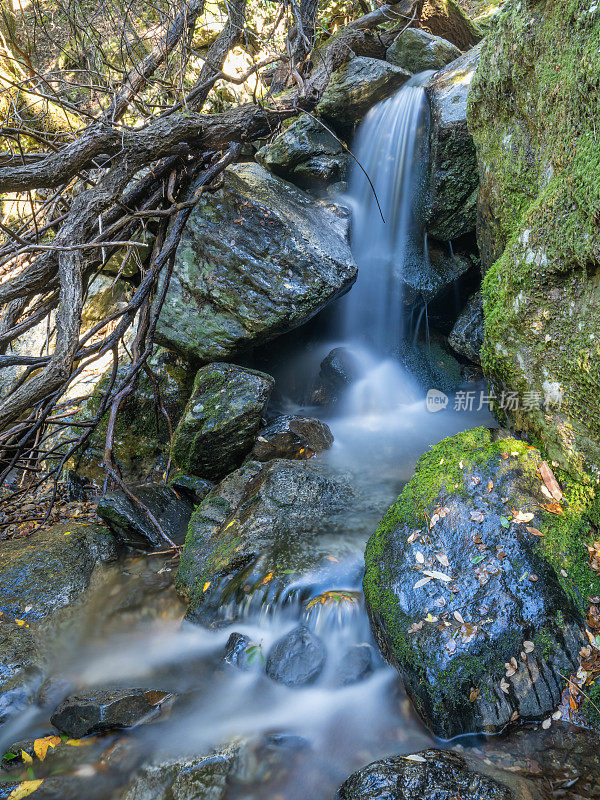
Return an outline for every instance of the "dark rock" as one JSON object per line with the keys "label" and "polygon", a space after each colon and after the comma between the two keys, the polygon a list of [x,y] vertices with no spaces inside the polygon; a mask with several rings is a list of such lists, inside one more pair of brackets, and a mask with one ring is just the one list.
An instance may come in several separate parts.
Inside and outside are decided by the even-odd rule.
{"label": "dark rock", "polygon": [[336,347],[329,353],[321,363],[320,370],[313,392],[312,398],[314,402],[320,405],[333,405],[339,401],[343,393],[361,374],[361,368],[359,358],[350,350],[344,347]]}
{"label": "dark rock", "polygon": [[71,502],[74,501],[84,502],[88,500],[88,490],[89,484],[85,477],[79,474],[74,470],[68,470],[65,477],[65,487],[67,500]]}
{"label": "dark rock", "polygon": [[174,462],[186,470],[210,479],[219,479],[238,466],[251,449],[274,384],[273,378],[263,373],[228,364],[216,363],[203,367],[197,374],[192,395],[173,436],[172,455]]}
{"label": "dark rock", "polygon": [[530,781],[502,770],[491,768],[482,760],[455,752],[430,749],[419,753],[383,759],[372,763],[353,774],[339,789],[338,796],[341,800],[458,800],[542,800],[543,796]]}
{"label": "dark rock", "polygon": [[479,181],[475,148],[472,137],[467,126],[467,103],[471,82],[479,61],[481,48],[477,47],[435,74],[426,87],[431,109],[430,142],[430,204],[427,216],[427,229],[429,234],[443,241],[449,241],[475,230]]}
{"label": "dark rock", "polygon": [[474,362],[480,364],[480,353],[484,337],[484,326],[483,307],[481,293],[477,292],[471,296],[456,322],[449,336],[448,341],[451,346],[456,352]]}
{"label": "dark rock", "polygon": [[428,70],[439,70],[462,55],[460,50],[453,44],[424,30],[415,28],[406,28],[395,40],[386,53],[386,60],[391,63],[406,70],[411,73],[417,73]]}
{"label": "dark rock", "polygon": [[421,307],[426,303],[434,307],[444,306],[448,315],[448,308],[453,308],[453,303],[449,303],[448,299],[466,278],[473,267],[473,261],[466,256],[459,253],[450,254],[433,244],[429,244],[427,263],[410,262],[402,275],[403,289],[403,301],[406,306]]}
{"label": "dark rock", "polygon": [[254,460],[264,462],[275,458],[298,459],[306,459],[317,453],[330,448],[333,442],[333,436],[328,426],[323,422],[314,418],[291,415],[285,415],[276,419],[265,428],[260,431],[250,456]]}
{"label": "dark rock", "polygon": [[251,667],[249,666],[247,649],[252,646],[252,641],[248,636],[235,632],[233,632],[228,639],[225,648],[223,659],[226,663],[237,667],[243,670],[247,670]]}
{"label": "dark rock", "polygon": [[18,625],[12,621],[0,620],[0,724],[10,717],[22,711],[31,700],[35,693],[36,686],[41,680],[38,665],[39,660],[32,632],[28,627]]}
{"label": "dark rock", "polygon": [[201,502],[213,486],[212,482],[194,475],[190,475],[180,472],[170,479],[169,485],[177,492],[184,495],[188,499],[195,505]]}
{"label": "dark rock", "polygon": [[[549,716],[561,701],[565,675],[577,667],[579,650],[586,640],[582,615],[573,598],[571,582],[562,583],[540,542],[545,540],[532,534],[529,527],[553,535],[556,516],[546,510],[540,474],[541,455],[539,451],[505,433],[479,428],[440,442],[420,459],[416,472],[369,541],[365,556],[364,594],[373,632],[383,654],[400,671],[407,691],[427,725],[442,738],[477,732],[498,732],[513,719],[539,720]],[[563,531],[580,523],[564,512]],[[555,546],[562,550],[564,531]],[[428,623],[428,614],[437,619],[439,624]],[[431,520],[429,529],[423,527],[423,519]]]}
{"label": "dark rock", "polygon": [[193,514],[176,578],[177,591],[190,600],[187,619],[205,624],[235,619],[239,609],[236,604],[247,603],[250,595],[260,602],[267,597],[275,600],[290,582],[299,575],[328,563],[325,557],[341,544],[332,542],[336,521],[345,524],[344,515],[353,492],[345,482],[321,474],[314,458],[306,462],[275,459],[265,464],[249,462],[226,478],[210,492]]}
{"label": "dark rock", "polygon": [[374,668],[375,656],[373,648],[368,644],[356,644],[347,649],[337,670],[337,677],[339,682],[343,685],[348,685],[362,681],[372,673]]}
{"label": "dark rock", "polygon": [[333,73],[317,106],[317,111],[339,129],[348,129],[359,121],[374,104],[390,96],[408,80],[410,75],[407,71],[381,60],[365,57],[357,57],[352,59]]}
{"label": "dark rock", "polygon": [[190,216],[178,247],[174,272],[158,324],[157,339],[190,358],[204,362],[228,359],[302,325],[330,302],[348,290],[356,278],[356,267],[347,240],[347,221],[290,184],[275,176],[255,162],[232,165],[225,171],[223,187],[218,192],[205,194]]}
{"label": "dark rock", "polygon": [[72,693],[75,688],[71,680],[60,674],[58,675],[53,675],[46,679],[40,687],[37,694],[37,702],[40,707],[54,709],[64,700],[66,696]]}
{"label": "dark rock", "polygon": [[231,747],[231,750],[205,757],[183,758],[159,761],[143,766],[123,793],[122,800],[223,800],[227,790],[227,778],[235,763],[236,749]]}
{"label": "dark rock", "polygon": [[[126,545],[151,549],[161,549],[167,542],[154,527],[143,511],[121,490],[116,490],[106,494],[98,504],[97,513],[107,524],[116,538]],[[179,495],[170,487],[147,484],[128,487],[138,500],[144,504],[159,523],[167,536],[178,545],[184,542],[193,506],[189,500]]]}
{"label": "dark rock", "polygon": [[[104,800],[108,797],[112,797],[120,782],[119,778],[103,773],[100,777],[97,773],[92,777],[62,775],[44,778],[43,783],[35,790],[36,800],[83,800]],[[20,783],[0,784],[0,800],[10,800],[12,791],[16,790]]]}
{"label": "dark rock", "polygon": [[77,740],[91,734],[112,731],[129,728],[147,721],[158,713],[161,703],[169,697],[168,693],[156,690],[132,689],[96,689],[84,695],[71,695],[60,704],[51,716],[51,723],[60,731]]}
{"label": "dark rock", "polygon": [[315,682],[322,672],[327,658],[326,648],[320,639],[309,631],[306,627],[301,625],[287,634],[277,641],[269,653],[266,665],[267,675],[273,680],[291,687],[302,686]]}

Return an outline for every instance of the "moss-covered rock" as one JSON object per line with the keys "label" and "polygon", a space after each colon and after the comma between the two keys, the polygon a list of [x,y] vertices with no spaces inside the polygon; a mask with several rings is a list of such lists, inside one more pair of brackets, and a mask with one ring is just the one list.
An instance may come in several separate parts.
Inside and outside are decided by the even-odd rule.
{"label": "moss-covered rock", "polygon": [[410,72],[381,60],[365,57],[357,57],[352,59],[333,73],[317,107],[317,111],[337,128],[343,131],[351,129],[367,112],[374,104],[389,97],[409,79]]}
{"label": "moss-covered rock", "polygon": [[256,163],[231,165],[225,172],[223,186],[219,191],[205,195],[191,214],[178,247],[174,272],[157,327],[157,339],[187,357],[203,362],[227,359],[257,345],[262,344],[304,323],[331,301],[349,289],[356,276],[356,268],[346,237],[346,220]]}
{"label": "moss-covered rock", "polygon": [[386,60],[412,73],[417,73],[427,70],[438,70],[444,67],[461,56],[461,51],[451,43],[422,29],[408,28],[397,37],[386,53]]}
{"label": "moss-covered rock", "polygon": [[188,472],[210,479],[219,479],[240,465],[243,459],[251,450],[274,384],[273,378],[265,373],[221,363],[214,363],[201,368],[196,377],[192,394],[173,436],[172,455],[175,464]]}
{"label": "moss-covered rock", "polygon": [[600,51],[600,16],[595,6],[584,0],[525,2],[509,0],[500,11],[492,33],[483,46],[481,61],[470,92],[469,124],[476,144],[481,181],[478,233],[485,276],[483,292],[486,331],[481,363],[498,391],[509,390],[533,401],[507,413],[513,426],[538,436],[551,458],[582,478],[600,475],[600,231],[598,224],[600,209]]}
{"label": "moss-covered rock", "polygon": [[566,500],[558,515],[542,491],[541,452],[505,432],[479,428],[442,441],[420,459],[415,474],[367,544],[364,592],[374,633],[385,656],[397,667],[418,710],[431,729],[445,738],[479,731],[498,732],[514,718],[540,719],[553,713],[560,700],[567,671],[577,668],[579,650],[585,640],[583,613],[585,601],[597,581],[589,568],[582,530],[593,504],[577,502],[567,487]]}
{"label": "moss-covered rock", "polygon": [[427,230],[433,236],[444,241],[455,239],[475,230],[479,180],[474,143],[467,126],[467,101],[471,84],[480,56],[480,48],[476,47],[435,74],[426,87],[431,109],[430,140],[430,171],[429,188],[430,200],[427,215]]}

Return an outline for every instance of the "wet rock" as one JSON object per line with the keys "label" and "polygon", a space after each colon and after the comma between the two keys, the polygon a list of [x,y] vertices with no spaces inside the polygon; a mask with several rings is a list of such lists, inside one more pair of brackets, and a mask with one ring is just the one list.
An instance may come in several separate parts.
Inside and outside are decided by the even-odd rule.
{"label": "wet rock", "polygon": [[[116,538],[123,544],[148,549],[159,549],[165,546],[166,541],[155,528],[144,512],[122,490],[116,490],[106,494],[98,504],[97,513],[107,524]],[[191,502],[169,487],[148,484],[129,487],[138,500],[143,503],[159,523],[167,536],[177,544],[183,543],[187,532],[187,528],[193,507]]]}
{"label": "wet rock", "polygon": [[266,673],[272,680],[290,687],[302,686],[315,682],[322,672],[326,662],[327,654],[325,646],[319,638],[310,632],[306,626],[301,625],[287,634],[277,641],[269,653],[266,665]]}
{"label": "wet rock", "polygon": [[170,481],[169,484],[174,490],[188,499],[195,505],[201,502],[208,493],[214,484],[206,479],[180,472],[175,475]]}
{"label": "wet rock", "polygon": [[344,514],[353,493],[347,483],[319,472],[320,465],[309,462],[276,459],[265,464],[250,462],[228,476],[210,492],[193,514],[176,578],[177,590],[190,601],[187,619],[204,624],[215,624],[236,619],[242,603],[247,604],[253,596],[258,603],[268,598],[275,600],[294,578],[323,564],[334,548],[343,547],[335,536],[336,524],[344,525]]}
{"label": "wet rock", "polygon": [[439,70],[462,55],[460,50],[453,44],[424,30],[415,28],[408,28],[397,37],[386,53],[386,60],[391,63],[406,70],[411,73],[417,73],[427,70]]}
{"label": "wet rock", "polygon": [[274,384],[273,379],[267,374],[227,364],[217,363],[203,367],[197,374],[192,395],[173,436],[172,453],[173,461],[186,470],[210,479],[218,479],[237,467],[252,448],[253,441],[259,427]]}
{"label": "wet rock", "polygon": [[75,687],[72,681],[63,675],[52,675],[42,683],[38,691],[36,699],[39,706],[43,708],[55,709],[62,700],[68,695],[72,693]]}
{"label": "wet rock", "polygon": [[437,36],[442,37],[464,51],[468,50],[478,43],[483,37],[483,32],[476,23],[471,20],[458,3],[453,0],[425,0],[419,18],[420,27]]}
{"label": "wet rock", "polygon": [[477,292],[470,297],[465,307],[458,318],[449,336],[448,341],[451,346],[456,352],[474,362],[480,364],[480,353],[484,337],[484,326],[483,307],[481,293]]}
{"label": "wet rock", "polygon": [[296,182],[308,182],[313,181],[328,182],[344,180],[346,176],[346,158],[342,144],[318,121],[307,115],[302,115],[272,141],[256,152],[256,159],[265,167],[280,176]]}
{"label": "wet rock", "polygon": [[251,667],[248,661],[248,650],[252,645],[252,640],[247,636],[241,633],[233,632],[228,639],[225,648],[223,659],[225,663],[235,666],[245,671]]}
{"label": "wet rock", "polygon": [[[513,719],[540,720],[549,716],[560,702],[566,674],[577,667],[579,651],[585,640],[583,617],[575,601],[571,582],[558,574],[550,559],[557,548],[560,554],[565,530],[580,523],[565,512],[558,535],[555,531],[556,515],[546,509],[539,451],[501,431],[479,428],[440,442],[419,460],[416,472],[369,541],[365,555],[364,593],[372,628],[381,652],[400,672],[407,691],[427,725],[442,738],[483,731],[498,732]],[[425,519],[430,520],[430,529],[422,527]]]}
{"label": "wet rock", "polygon": [[344,347],[337,347],[332,350],[321,363],[319,374],[312,398],[321,405],[329,405],[338,402],[345,389],[361,375],[360,363],[358,357],[348,349]]}
{"label": "wet rock", "polygon": [[169,697],[168,693],[156,690],[132,689],[97,689],[83,695],[70,695],[56,709],[49,720],[60,731],[76,739],[92,734],[129,728],[147,721],[158,713],[161,703]]}
{"label": "wet rock", "polygon": [[454,752],[430,749],[419,753],[393,757],[374,762],[354,773],[339,789],[338,796],[340,800],[431,800],[521,800],[542,800],[543,796],[529,780],[514,775],[509,772],[491,768],[481,760]]}
{"label": "wet rock", "polygon": [[357,57],[352,59],[333,73],[317,107],[317,111],[327,120],[340,129],[349,128],[358,122],[374,104],[390,96],[408,80],[410,75],[407,71],[381,60],[364,57]]}
{"label": "wet rock", "polygon": [[304,323],[331,301],[349,289],[356,277],[356,267],[347,242],[346,220],[255,162],[232,165],[225,171],[223,188],[216,192],[205,195],[190,216],[177,251],[175,267],[158,325],[157,339],[190,358],[206,362],[226,359],[268,341]]}
{"label": "wet rock", "polygon": [[264,462],[275,458],[298,459],[306,459],[317,453],[330,448],[333,442],[333,436],[328,426],[323,422],[314,418],[291,415],[285,415],[276,419],[265,428],[260,431],[250,456],[254,460]]}
{"label": "wet rock", "polygon": [[426,264],[414,262],[408,263],[402,276],[403,288],[403,300],[406,306],[419,307],[426,303],[435,308],[439,317],[446,317],[455,304],[450,300],[455,290],[460,290],[461,283],[468,280],[469,274],[473,268],[473,261],[468,257],[459,253],[449,254],[441,248],[431,245],[428,250],[429,257]]}
{"label": "wet rock", "polygon": [[475,148],[472,137],[467,126],[467,103],[471,82],[480,59],[481,47],[476,47],[434,75],[426,87],[431,109],[430,142],[430,171],[429,186],[430,202],[427,218],[427,229],[430,235],[444,241],[452,240],[475,230],[479,181]]}
{"label": "wet rock", "polygon": [[38,657],[34,639],[31,630],[14,622],[0,620],[0,723],[6,721],[9,717],[22,711],[32,698],[35,692],[35,687],[40,681],[40,673],[37,665]]}
{"label": "wet rock", "polygon": [[79,474],[74,470],[67,470],[65,477],[65,488],[66,496],[69,502],[86,502],[88,499],[88,491],[91,487],[85,477]]}
{"label": "wet rock", "polygon": [[375,660],[375,654],[373,648],[368,644],[356,644],[347,649],[337,670],[337,678],[340,684],[345,685],[353,684],[361,681],[370,675],[373,671]]}
{"label": "wet rock", "polygon": [[[107,797],[111,797],[121,781],[117,777],[106,774],[101,775],[95,774],[91,777],[63,775],[46,777],[35,791],[36,800],[83,800],[106,800]],[[10,795],[22,784],[13,782],[0,785],[0,800],[11,800],[16,796],[24,797],[28,795]]]}
{"label": "wet rock", "polygon": [[0,543],[0,608],[5,620],[19,619],[29,623],[40,620],[77,599],[89,585],[92,574],[97,564],[114,559],[117,554],[117,549],[113,538],[107,529],[98,524],[73,522],[58,524],[22,539],[15,539]]}

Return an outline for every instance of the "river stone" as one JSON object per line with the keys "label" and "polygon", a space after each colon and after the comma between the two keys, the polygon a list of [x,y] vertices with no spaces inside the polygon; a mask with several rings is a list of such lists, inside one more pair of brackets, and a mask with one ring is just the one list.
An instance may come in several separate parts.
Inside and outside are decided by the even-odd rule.
{"label": "river stone", "polygon": [[274,173],[289,180],[310,179],[326,182],[344,180],[346,176],[346,158],[342,144],[319,121],[308,115],[301,115],[297,120],[256,153],[257,161]]}
{"label": "river stone", "polygon": [[23,710],[32,697],[35,690],[35,684],[40,682],[39,673],[37,665],[38,657],[32,632],[30,628],[19,625],[13,621],[0,620],[0,724],[13,715]]}
{"label": "river stone", "polygon": [[264,462],[275,458],[298,459],[305,459],[330,448],[333,442],[333,436],[327,424],[314,418],[291,415],[284,415],[276,419],[263,429],[259,433],[250,456],[254,460]]}
{"label": "river stone", "polygon": [[356,277],[356,267],[347,241],[346,220],[255,162],[229,166],[223,175],[223,187],[216,192],[205,194],[190,215],[177,250],[174,271],[157,327],[157,340],[191,359],[204,362],[226,359],[266,342],[303,324],[333,300],[348,290]]}
{"label": "river stone", "polygon": [[161,703],[168,697],[167,693],[161,691],[136,689],[100,689],[92,690],[84,695],[70,695],[56,709],[51,716],[50,721],[60,731],[75,739],[79,739],[92,734],[129,728],[146,721],[157,713]]}
{"label": "river stone", "polygon": [[381,60],[367,57],[356,57],[349,61],[333,73],[317,106],[317,112],[333,125],[343,130],[350,128],[358,122],[374,104],[389,97],[409,79],[410,73],[403,69]]}
{"label": "river stone", "polygon": [[267,658],[266,669],[267,674],[272,680],[290,687],[307,685],[315,682],[323,671],[327,656],[327,652],[323,642],[304,625],[300,625],[278,640],[271,649]]}
{"label": "river stone", "polygon": [[[106,523],[118,541],[126,545],[148,549],[162,549],[167,543],[141,509],[122,491],[117,489],[104,495],[97,507],[97,513]],[[143,503],[159,523],[166,535],[176,544],[182,544],[185,538],[190,517],[194,507],[188,499],[170,487],[147,484],[128,487],[138,500]]]}
{"label": "river stone", "polygon": [[219,479],[238,466],[251,449],[274,384],[273,378],[264,373],[223,363],[215,363],[201,368],[196,377],[192,394],[173,436],[172,457],[175,464],[188,471],[209,479]]}
{"label": "river stone", "polygon": [[227,664],[237,667],[242,670],[247,671],[250,667],[248,650],[253,644],[251,638],[238,632],[233,632],[229,637],[226,643],[223,657],[223,661]]}
{"label": "river stone", "polygon": [[484,337],[484,322],[481,292],[476,292],[469,299],[465,307],[459,316],[449,336],[448,341],[451,346],[457,353],[480,365],[480,353]]}
{"label": "river stone", "polygon": [[336,671],[336,675],[338,682],[342,685],[350,685],[361,681],[365,679],[373,672],[375,660],[375,655],[372,645],[366,644],[356,644],[349,647],[344,653]]}
{"label": "river stone", "polygon": [[424,30],[413,28],[408,28],[397,37],[386,53],[386,60],[391,63],[406,70],[411,73],[417,73],[428,70],[439,70],[462,55],[461,51],[453,44]]}
{"label": "river stone", "polygon": [[[541,490],[541,452],[505,433],[481,428],[443,440],[419,460],[416,472],[369,541],[365,555],[364,594],[372,628],[383,655],[399,670],[407,691],[423,719],[435,734],[445,739],[468,733],[501,731],[512,719],[539,720],[550,716],[560,702],[566,675],[577,669],[579,649],[586,643],[585,626],[569,580],[559,578],[542,549],[545,539],[534,536],[527,528],[552,532],[557,517],[543,508],[548,502]],[[513,519],[512,511],[526,515],[522,524]],[[439,624],[426,620],[430,614]]]}
{"label": "river stone", "polygon": [[431,109],[430,140],[430,170],[429,185],[430,203],[427,215],[427,229],[430,235],[445,242],[475,231],[479,180],[475,147],[467,125],[467,101],[472,79],[479,62],[481,50],[479,45],[434,75],[426,86]]}
{"label": "river stone", "polygon": [[252,461],[228,476],[210,492],[193,514],[176,578],[176,588],[190,603],[186,619],[209,625],[237,619],[242,607],[253,597],[257,602],[277,599],[295,577],[328,564],[326,557],[340,547],[336,523],[343,527],[346,523],[343,515],[352,496],[351,488],[340,479],[320,474],[314,460],[302,461],[276,459],[263,464]]}
{"label": "river stone", "polygon": [[482,760],[455,752],[430,749],[418,753],[386,758],[372,763],[353,774],[340,788],[338,794],[339,800],[459,800],[540,800],[544,799],[537,787],[528,780],[489,766]]}
{"label": "river stone", "polygon": [[350,350],[344,347],[337,347],[330,351],[320,364],[320,371],[313,392],[313,401],[320,405],[331,405],[339,401],[343,393],[361,374],[361,367],[359,358]]}

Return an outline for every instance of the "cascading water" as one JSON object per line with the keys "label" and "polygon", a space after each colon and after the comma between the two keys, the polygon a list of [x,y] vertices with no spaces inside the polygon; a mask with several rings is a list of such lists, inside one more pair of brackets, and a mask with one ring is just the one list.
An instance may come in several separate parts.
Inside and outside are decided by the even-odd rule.
{"label": "cascading water", "polygon": [[356,160],[351,170],[347,200],[353,212],[351,244],[359,269],[359,275],[355,286],[343,303],[341,328],[343,339],[372,347],[380,355],[393,354],[406,333],[405,314],[403,306],[403,279],[408,272],[423,271],[427,266],[424,224],[425,189],[428,158],[429,107],[424,87],[431,72],[425,72],[415,76],[395,95],[372,108],[360,126],[354,145]]}

